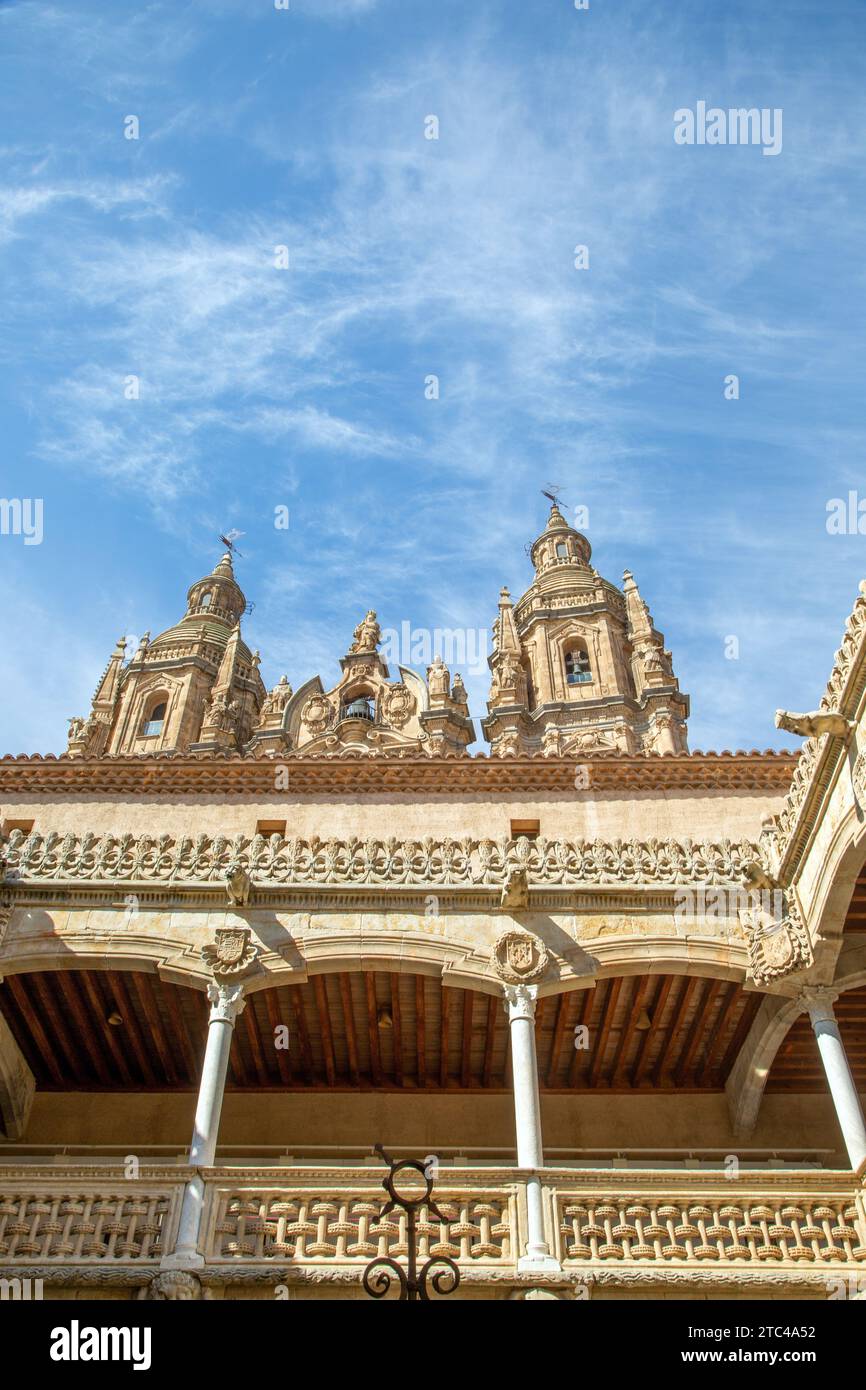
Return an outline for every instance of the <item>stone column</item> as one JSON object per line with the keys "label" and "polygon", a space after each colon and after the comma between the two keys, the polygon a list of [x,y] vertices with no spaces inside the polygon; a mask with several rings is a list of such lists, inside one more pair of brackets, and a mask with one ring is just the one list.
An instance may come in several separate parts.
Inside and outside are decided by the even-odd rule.
{"label": "stone column", "polygon": [[215,930],[215,943],[204,946],[201,954],[214,975],[206,990],[211,1004],[207,1042],[200,1083],[188,1164],[195,1170],[185,1186],[174,1251],[164,1255],[160,1265],[170,1268],[201,1266],[205,1260],[198,1250],[205,1191],[201,1170],[214,1165],[224,1091],[234,1026],[245,1005],[245,977],[255,965],[260,950],[251,943],[250,928],[235,925]]}
{"label": "stone column", "polygon": [[162,1264],[172,1266],[199,1266],[204,1264],[204,1257],[197,1251],[205,1193],[205,1186],[199,1170],[213,1166],[217,1144],[221,1112],[234,1026],[245,1006],[244,983],[216,980],[208,985],[208,997],[211,1004],[208,1033],[188,1162],[196,1171],[186,1184],[182,1204],[175,1251],[163,1257]]}
{"label": "stone column", "polygon": [[866,1123],[833,1008],[838,993],[830,989],[815,988],[802,991],[801,1000],[810,1017],[841,1129],[853,1170],[858,1171],[866,1160]]}
{"label": "stone column", "polygon": [[518,1271],[559,1273],[562,1269],[551,1253],[545,1237],[541,1178],[539,1170],[544,1167],[534,1025],[537,991],[537,986],[521,984],[504,986],[510,1030],[518,1166],[526,1170],[527,1242],[526,1253],[518,1259]]}

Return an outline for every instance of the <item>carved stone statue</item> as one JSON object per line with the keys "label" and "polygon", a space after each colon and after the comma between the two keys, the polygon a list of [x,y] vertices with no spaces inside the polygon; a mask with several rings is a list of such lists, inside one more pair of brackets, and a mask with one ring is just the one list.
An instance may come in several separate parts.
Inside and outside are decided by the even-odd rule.
{"label": "carved stone statue", "polygon": [[251,887],[251,879],[246,870],[240,866],[235,866],[226,871],[225,880],[228,899],[233,906],[246,906],[249,902]]}
{"label": "carved stone statue", "polygon": [[441,656],[437,655],[432,663],[427,669],[427,674],[430,696],[443,696],[447,697],[449,693],[450,673]]}
{"label": "carved stone statue", "polygon": [[374,652],[381,641],[381,630],[374,610],[369,610],[363,620],[355,629],[353,634],[354,640],[349,654]]}
{"label": "carved stone statue", "polygon": [[826,734],[847,739],[855,724],[841,715],[824,711],[816,711],[808,713],[794,713],[779,709],[775,713],[775,724],[777,728],[802,736],[817,737]]}
{"label": "carved stone statue", "polygon": [[458,672],[454,677],[451,689],[451,697],[454,703],[468,707],[468,694],[461,675]]}
{"label": "carved stone statue", "polygon": [[528,876],[526,868],[511,867],[508,871],[506,881],[502,888],[500,898],[500,906],[509,909],[526,909],[529,904],[529,893]]}
{"label": "carved stone statue", "polygon": [[278,683],[268,694],[263,701],[260,713],[261,720],[281,716],[287,704],[293,693],[292,687],[288,681],[288,677],[284,674]]}

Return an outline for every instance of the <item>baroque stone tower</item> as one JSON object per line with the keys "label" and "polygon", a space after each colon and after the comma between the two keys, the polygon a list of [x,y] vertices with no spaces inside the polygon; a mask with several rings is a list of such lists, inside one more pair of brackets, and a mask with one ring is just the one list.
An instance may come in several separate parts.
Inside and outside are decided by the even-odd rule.
{"label": "baroque stone tower", "polygon": [[614,751],[672,753],[687,751],[688,697],[680,692],[669,653],[631,574],[626,570],[622,591],[602,578],[590,563],[591,547],[586,537],[570,526],[554,503],[545,529],[529,549],[536,578],[515,605],[506,588],[501,592],[490,664],[493,676],[484,731],[494,756],[540,753],[552,756]]}
{"label": "baroque stone tower", "polygon": [[231,554],[225,554],[211,573],[189,587],[185,617],[152,641],[146,633],[128,664],[124,665],[126,639],[118,642],[97,690],[89,718],[70,720],[68,756],[76,757],[167,752],[238,750],[248,744],[267,693],[258,670],[259,656],[250,652],[240,635],[240,620],[247,602],[234,576]]}

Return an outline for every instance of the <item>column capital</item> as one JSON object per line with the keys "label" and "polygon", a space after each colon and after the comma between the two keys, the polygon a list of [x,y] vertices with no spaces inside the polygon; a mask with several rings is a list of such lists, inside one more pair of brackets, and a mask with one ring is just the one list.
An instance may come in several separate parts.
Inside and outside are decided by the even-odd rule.
{"label": "column capital", "polygon": [[839,991],[829,986],[807,986],[802,988],[798,995],[798,1001],[804,1011],[808,1012],[813,1025],[820,1022],[835,1023],[835,1015],[833,1006],[839,995]]}
{"label": "column capital", "polygon": [[538,990],[537,985],[523,984],[508,984],[503,986],[504,999],[510,1023],[520,1019],[534,1020],[535,1015]]}
{"label": "column capital", "polygon": [[221,1021],[227,1022],[233,1026],[245,1007],[246,1001],[244,996],[245,984],[241,981],[211,980],[207,986],[207,995],[211,1005],[209,1022]]}

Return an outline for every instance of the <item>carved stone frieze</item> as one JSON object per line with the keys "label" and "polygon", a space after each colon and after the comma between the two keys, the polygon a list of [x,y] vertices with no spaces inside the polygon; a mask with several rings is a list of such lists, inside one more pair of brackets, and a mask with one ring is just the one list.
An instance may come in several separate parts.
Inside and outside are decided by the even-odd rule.
{"label": "carved stone frieze", "polygon": [[16,830],[0,850],[7,886],[60,882],[194,884],[222,884],[228,871],[242,870],[258,885],[390,885],[505,886],[516,872],[525,872],[528,884],[547,887],[595,885],[628,886],[694,884],[741,885],[746,864],[758,860],[760,848],[751,842],[694,842],[690,840],[570,841],[547,839],[363,839],[206,836],[191,837],[76,834],[24,835]]}

